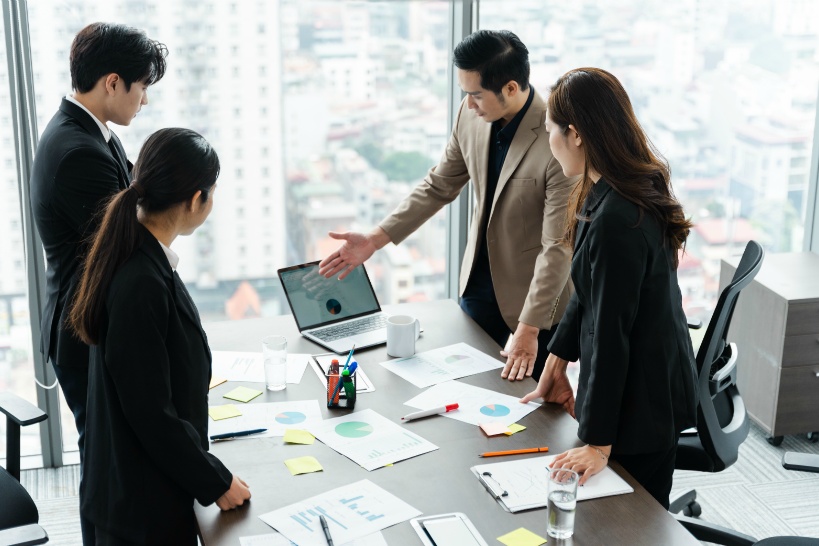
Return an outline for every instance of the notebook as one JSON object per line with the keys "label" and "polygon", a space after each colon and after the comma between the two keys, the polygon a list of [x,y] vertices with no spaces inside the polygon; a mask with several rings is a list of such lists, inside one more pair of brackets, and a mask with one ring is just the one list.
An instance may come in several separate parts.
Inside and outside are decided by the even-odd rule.
{"label": "notebook", "polygon": [[[548,466],[557,455],[550,455],[497,463],[473,466],[471,469],[487,490],[507,510],[513,512],[546,506],[548,501],[548,492],[547,487],[549,476]],[[613,470],[607,466],[599,473],[591,477],[582,487],[578,487],[577,500],[582,501],[607,496],[632,493],[634,489]]]}
{"label": "notebook", "polygon": [[328,279],[318,273],[319,261],[278,269],[278,275],[300,333],[305,337],[338,354],[345,354],[355,345],[357,349],[386,343],[386,321],[388,316],[382,312],[371,282],[363,265],[357,267],[341,281],[335,276]]}

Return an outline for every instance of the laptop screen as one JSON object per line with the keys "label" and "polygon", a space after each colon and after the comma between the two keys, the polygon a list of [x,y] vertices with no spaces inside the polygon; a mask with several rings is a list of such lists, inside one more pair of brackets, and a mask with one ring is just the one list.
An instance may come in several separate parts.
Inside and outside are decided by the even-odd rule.
{"label": "laptop screen", "polygon": [[349,318],[380,311],[380,307],[369,279],[363,265],[358,266],[343,280],[339,281],[337,275],[328,279],[318,273],[318,262],[311,263],[280,269],[278,273],[295,319],[300,330],[309,329]]}

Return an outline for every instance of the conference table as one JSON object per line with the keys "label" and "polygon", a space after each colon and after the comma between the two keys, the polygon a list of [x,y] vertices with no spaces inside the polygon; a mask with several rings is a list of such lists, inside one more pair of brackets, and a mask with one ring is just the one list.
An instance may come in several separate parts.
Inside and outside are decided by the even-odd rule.
{"label": "conference table", "polygon": [[[444,417],[433,417],[403,424],[440,449],[369,472],[317,440],[313,445],[284,444],[281,437],[236,440],[211,444],[211,450],[233,473],[248,482],[252,495],[250,502],[236,510],[221,512],[215,504],[207,507],[196,504],[196,517],[204,546],[239,545],[240,537],[273,532],[258,516],[341,486],[368,479],[427,515],[455,512],[465,512],[488,544],[499,544],[497,537],[523,527],[546,538],[546,507],[512,514],[505,511],[469,469],[476,464],[536,456],[522,455],[491,459],[478,458],[478,453],[547,445],[554,454],[579,445],[576,422],[557,405],[545,404],[519,422],[527,430],[508,436],[487,437],[478,427]],[[549,539],[549,544],[664,545],[700,544],[615,461],[610,466],[634,488],[634,493],[583,501],[577,504],[574,538],[563,540]],[[407,314],[419,318],[423,331],[415,346],[418,352],[462,342],[500,359],[497,345],[452,300],[384,306],[387,314]],[[261,338],[277,333],[288,337],[288,353],[325,353],[325,349],[301,337],[291,315],[277,317],[205,324],[212,350],[261,351]],[[384,345],[355,352],[355,357],[375,386],[375,392],[358,394],[354,411],[370,408],[395,422],[414,409],[403,403],[423,391],[378,364],[389,359]],[[266,392],[249,403],[318,399],[325,419],[347,414],[350,410],[326,409],[324,386],[309,365],[299,384],[289,384],[284,391]],[[499,369],[466,377],[458,381],[516,396],[524,396],[536,385],[531,378],[518,383],[502,380]],[[421,545],[421,540],[407,521],[382,530],[388,545]],[[324,466],[322,472],[292,476],[282,461],[311,454]],[[221,396],[239,384],[230,381],[210,390],[210,405],[229,403]],[[263,390],[259,383],[245,383],[247,387]]]}

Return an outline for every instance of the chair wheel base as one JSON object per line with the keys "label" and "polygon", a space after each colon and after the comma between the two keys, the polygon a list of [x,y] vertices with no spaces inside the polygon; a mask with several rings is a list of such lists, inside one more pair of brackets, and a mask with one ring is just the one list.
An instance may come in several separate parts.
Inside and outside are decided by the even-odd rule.
{"label": "chair wheel base", "polygon": [[695,501],[687,505],[683,508],[682,513],[685,516],[697,518],[701,515],[702,511],[700,504]]}
{"label": "chair wheel base", "polygon": [[813,443],[816,443],[819,439],[819,431],[815,431],[813,432],[809,432],[806,434],[807,440]]}
{"label": "chair wheel base", "polygon": [[779,446],[783,443],[784,436],[775,436],[767,438],[768,443],[771,445],[775,446]]}

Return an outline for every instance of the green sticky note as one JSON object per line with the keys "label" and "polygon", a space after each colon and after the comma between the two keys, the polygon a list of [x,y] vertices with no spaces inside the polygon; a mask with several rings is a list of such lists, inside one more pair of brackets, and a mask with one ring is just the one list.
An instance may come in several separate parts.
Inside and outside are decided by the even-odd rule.
{"label": "green sticky note", "polygon": [[240,386],[235,388],[229,392],[223,395],[224,398],[230,399],[246,403],[258,396],[264,392],[253,389],[248,388],[243,386]]}
{"label": "green sticky note", "polygon": [[231,404],[225,404],[227,405],[215,406],[209,407],[208,412],[211,418],[215,421],[235,417],[243,415],[236,407]]}
{"label": "green sticky note", "polygon": [[292,475],[296,475],[321,471],[323,470],[323,468],[316,458],[311,456],[305,456],[286,460],[284,462]]}
{"label": "green sticky note", "polygon": [[283,439],[284,443],[298,444],[309,445],[314,443],[315,437],[307,431],[298,429],[286,429]]}
{"label": "green sticky note", "polygon": [[508,546],[539,546],[547,542],[547,540],[522,527],[507,534],[497,538],[497,540]]}
{"label": "green sticky note", "polygon": [[515,433],[522,431],[526,429],[526,427],[515,423],[508,426],[509,430],[510,431],[503,433],[509,436],[510,436]]}

